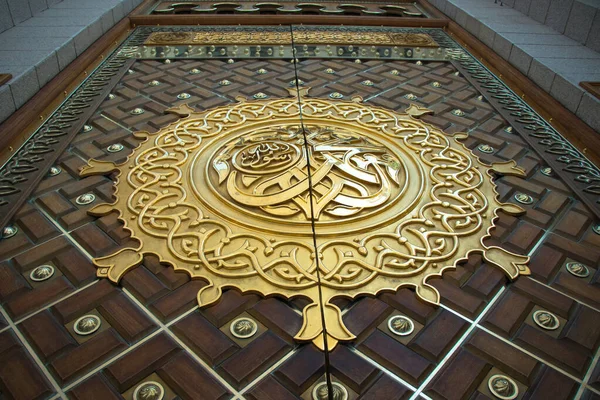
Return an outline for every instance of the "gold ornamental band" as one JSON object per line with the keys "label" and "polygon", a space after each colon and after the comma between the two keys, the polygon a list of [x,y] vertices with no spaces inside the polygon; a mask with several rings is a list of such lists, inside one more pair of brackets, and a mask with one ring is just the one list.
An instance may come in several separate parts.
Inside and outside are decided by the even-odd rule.
{"label": "gold ornamental band", "polygon": [[[287,32],[255,32],[153,32],[146,41],[144,45],[238,45],[242,44],[271,45],[288,45],[292,43],[291,33]],[[375,32],[349,32],[340,30],[322,31],[294,31],[294,42],[300,44],[341,44],[384,45],[420,47],[440,47],[429,34],[421,33],[397,33]]]}

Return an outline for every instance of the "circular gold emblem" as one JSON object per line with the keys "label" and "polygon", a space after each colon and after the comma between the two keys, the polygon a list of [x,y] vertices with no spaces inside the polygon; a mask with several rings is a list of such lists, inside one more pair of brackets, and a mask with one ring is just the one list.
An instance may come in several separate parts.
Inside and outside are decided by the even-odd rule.
{"label": "circular gold emblem", "polygon": [[[303,309],[304,323],[295,338],[325,348],[321,312],[326,322],[329,350],[339,341],[356,338],[342,322],[340,309],[330,301],[339,296],[373,295],[407,286],[415,288],[418,296],[437,305],[440,295],[426,280],[441,273],[472,253],[480,253],[487,263],[502,268],[511,279],[528,272],[528,258],[483,243],[493,226],[498,208],[517,216],[525,211],[517,205],[499,203],[490,172],[524,176],[513,161],[487,166],[456,140],[466,138],[466,134],[448,135],[416,118],[431,111],[411,105],[405,114],[363,104],[357,97],[351,101],[312,98],[301,88],[302,122],[297,95],[287,98],[243,102],[197,113],[183,105],[173,111],[185,117],[155,133],[139,132],[135,135],[146,139],[121,166],[92,159],[81,176],[119,171],[115,203],[96,206],[89,212],[102,216],[114,210],[141,245],[94,260],[100,276],[116,282],[130,269],[142,263],[143,255],[152,254],[208,284],[197,294],[200,307],[217,302],[224,288],[285,297],[303,296],[312,302]],[[311,224],[317,232],[315,250]]]}
{"label": "circular gold emblem", "polygon": [[[376,133],[367,138],[352,127],[352,123],[341,119],[334,124],[328,121],[313,121],[302,126],[284,120],[271,120],[266,127],[246,125],[230,136],[224,135],[207,144],[203,151],[198,151],[190,169],[194,193],[207,208],[224,218],[263,231],[281,232],[283,222],[296,234],[312,235],[311,222],[313,217],[321,233],[338,235],[342,232],[365,230],[375,225],[387,224],[402,217],[416,205],[424,188],[424,171],[412,152]],[[389,208],[394,208],[393,214],[382,213]],[[313,205],[311,199],[310,183],[312,187]],[[309,167],[312,173],[309,181]],[[408,170],[413,173],[409,179]]]}

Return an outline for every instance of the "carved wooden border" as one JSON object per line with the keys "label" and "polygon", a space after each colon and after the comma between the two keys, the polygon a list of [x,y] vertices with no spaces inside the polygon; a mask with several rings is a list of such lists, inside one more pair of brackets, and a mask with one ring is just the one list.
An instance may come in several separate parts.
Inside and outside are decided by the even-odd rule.
{"label": "carved wooden border", "polygon": [[465,77],[508,122],[528,144],[539,153],[543,160],[547,162],[555,172],[591,210],[600,219],[600,170],[570,143],[524,101],[478,61],[465,52],[457,52],[455,60],[451,62]]}
{"label": "carved wooden border", "polygon": [[131,58],[124,52],[120,51],[109,59],[79,88],[59,108],[34,135],[29,138],[25,143],[7,162],[0,170],[0,227],[5,226],[13,214],[17,211],[60,155],[69,145],[76,134],[80,132],[83,126],[96,110],[112,89],[120,80],[129,67],[135,60]]}

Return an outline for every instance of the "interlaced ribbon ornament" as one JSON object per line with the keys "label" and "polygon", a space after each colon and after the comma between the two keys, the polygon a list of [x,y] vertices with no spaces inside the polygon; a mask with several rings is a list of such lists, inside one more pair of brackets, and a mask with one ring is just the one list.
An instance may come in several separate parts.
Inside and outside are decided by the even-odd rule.
{"label": "interlaced ribbon ornament", "polygon": [[[525,212],[516,204],[500,204],[491,173],[525,176],[514,161],[485,165],[457,140],[468,137],[462,133],[451,136],[419,120],[412,105],[405,114],[367,105],[359,98],[343,101],[307,97],[308,89],[301,90],[302,124],[297,97],[260,101],[240,99],[237,103],[197,113],[185,105],[172,111],[184,117],[154,133],[139,132],[134,135],[145,140],[121,166],[91,159],[80,175],[106,174],[117,171],[115,203],[95,206],[89,213],[100,216],[115,212],[140,245],[94,260],[99,275],[117,283],[128,271],[142,263],[144,255],[151,255],[208,283],[198,292],[198,303],[202,307],[218,302],[224,288],[288,298],[299,296],[312,300],[303,310],[303,324],[295,338],[300,341],[312,341],[322,350],[326,338],[330,350],[340,341],[350,341],[356,337],[342,322],[340,309],[330,301],[336,297],[354,297],[395,291],[404,286],[413,287],[420,299],[439,305],[440,293],[427,282],[477,252],[489,264],[501,268],[511,280],[529,273],[527,258],[484,243],[500,210],[516,216]],[[311,206],[317,233],[317,250],[312,245]],[[327,334],[324,338],[321,313],[325,315]],[[309,171],[313,185],[311,198],[308,183]]]}

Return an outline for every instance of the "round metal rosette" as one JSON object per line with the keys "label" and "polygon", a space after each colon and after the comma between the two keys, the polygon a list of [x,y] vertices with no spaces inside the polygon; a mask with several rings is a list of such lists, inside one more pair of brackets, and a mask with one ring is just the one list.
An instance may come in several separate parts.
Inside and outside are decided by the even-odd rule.
{"label": "round metal rosette", "polygon": [[590,272],[588,268],[584,264],[577,262],[570,262],[566,264],[566,268],[569,273],[579,278],[585,278],[589,276]]}
{"label": "round metal rosette", "polygon": [[258,325],[255,321],[251,319],[246,317],[242,317],[235,320],[230,324],[230,331],[232,335],[240,339],[247,339],[253,336],[257,333],[258,329]]}
{"label": "round metal rosette", "polygon": [[541,328],[547,330],[557,330],[560,326],[560,322],[557,316],[550,312],[545,310],[539,310],[534,312],[532,316],[534,322]]}
{"label": "round metal rosette", "polygon": [[96,197],[93,193],[87,193],[81,195],[76,198],[76,203],[79,205],[86,205],[90,204],[95,201]]}
{"label": "round metal rosette", "polygon": [[54,274],[55,270],[53,266],[45,264],[37,267],[30,272],[30,279],[33,281],[37,282],[41,282],[50,279]]}
{"label": "round metal rosette", "polygon": [[165,393],[164,387],[160,383],[153,381],[146,381],[137,386],[134,391],[133,396],[133,400],[163,400]]}
{"label": "round metal rosette", "polygon": [[[100,216],[118,210],[120,219],[141,244],[95,260],[99,275],[117,282],[130,269],[138,265],[145,254],[153,254],[193,277],[207,282],[197,296],[201,308],[218,301],[224,288],[286,298],[303,297],[311,300],[303,310],[303,324],[295,339],[312,342],[324,349],[321,316],[325,315],[329,350],[340,341],[351,341],[356,337],[343,323],[340,310],[331,300],[337,297],[354,298],[412,286],[421,299],[437,305],[441,295],[427,280],[440,275],[471,254],[481,254],[487,264],[501,268],[512,279],[529,272],[527,258],[484,243],[500,209],[514,216],[525,211],[515,204],[499,202],[491,173],[525,176],[513,161],[486,166],[461,142],[467,134],[446,135],[443,131],[408,114],[365,104],[358,98],[312,98],[305,87],[300,90],[301,102],[293,88],[287,98],[239,99],[235,104],[192,113],[154,133],[140,132],[135,135],[145,139],[122,165],[92,160],[80,175],[121,173],[116,185],[115,203],[97,205],[88,212]],[[313,241],[313,225],[320,236],[316,252]]]}
{"label": "round metal rosette", "polygon": [[1,234],[2,239],[6,239],[10,238],[14,236],[18,233],[18,229],[16,226],[8,225],[10,226],[5,226],[2,230],[2,236]]}
{"label": "round metal rosette", "polygon": [[517,193],[516,195],[515,193],[514,199],[518,202],[522,204],[529,205],[533,203],[534,201],[532,197],[526,194],[522,193]]}
{"label": "round metal rosette", "polygon": [[48,175],[52,177],[53,176],[59,175],[62,171],[62,170],[60,167],[56,166],[51,166],[49,170]]}
{"label": "round metal rosette", "polygon": [[548,176],[552,176],[554,175],[553,171],[551,167],[545,167],[541,169],[541,173],[544,175]]}
{"label": "round metal rosette", "polygon": [[83,316],[76,320],[73,326],[73,330],[79,335],[84,336],[90,335],[94,333],[99,329],[101,325],[101,321],[99,317],[93,314],[89,314]]}
{"label": "round metal rosette", "polygon": [[413,321],[409,318],[405,316],[397,315],[389,318],[388,323],[388,327],[390,331],[394,334],[398,336],[407,336],[411,334],[414,330],[414,325]]}
{"label": "round metal rosette", "polygon": [[480,151],[487,154],[493,153],[495,150],[492,146],[485,144],[481,144],[476,148]]}
{"label": "round metal rosette", "polygon": [[498,374],[490,377],[488,381],[488,387],[491,393],[497,398],[503,400],[512,400],[518,397],[519,393],[518,387],[514,380],[507,376]]}
{"label": "round metal rosette", "polygon": [[314,387],[312,393],[312,400],[348,400],[349,396],[347,389],[341,384],[337,382],[332,382],[331,384],[333,393],[330,397],[327,382],[321,382]]}
{"label": "round metal rosette", "polygon": [[114,153],[122,151],[124,148],[124,146],[118,142],[107,147],[107,151],[111,153]]}

